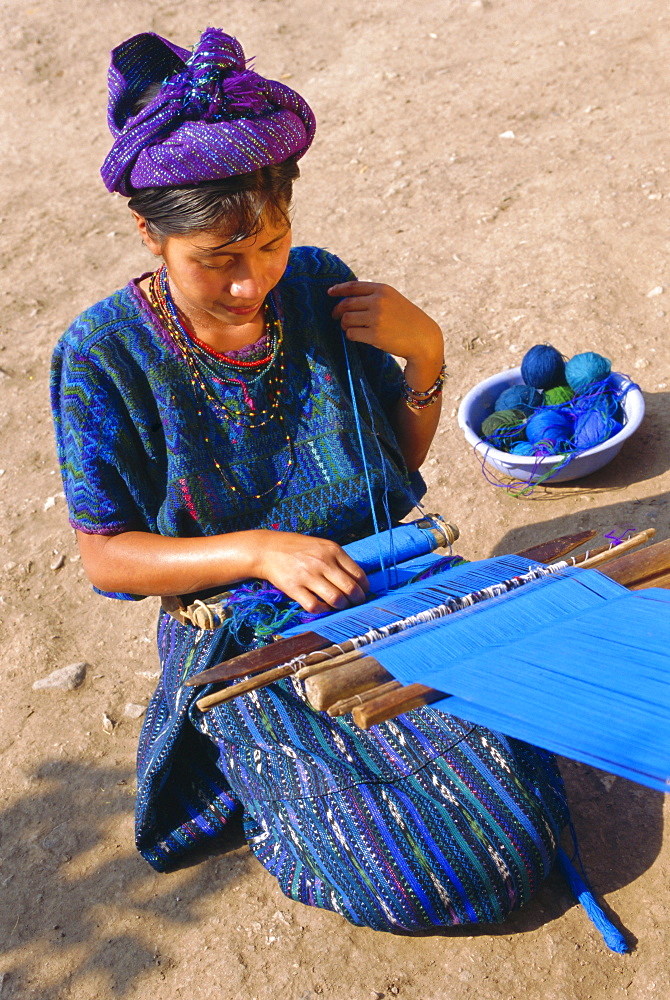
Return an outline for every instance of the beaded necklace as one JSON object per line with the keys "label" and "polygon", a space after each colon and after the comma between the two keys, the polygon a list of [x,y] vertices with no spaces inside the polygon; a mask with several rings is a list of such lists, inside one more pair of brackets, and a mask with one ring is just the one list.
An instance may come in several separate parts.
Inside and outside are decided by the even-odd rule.
{"label": "beaded necklace", "polygon": [[[276,420],[277,429],[283,432],[288,455],[284,472],[272,486],[260,493],[247,493],[234,484],[224,472],[208,437],[204,437],[205,443],[209,445],[214,465],[227,487],[236,494],[255,499],[262,498],[285,483],[294,464],[293,447],[290,435],[283,426],[284,416],[279,404],[285,380],[285,365],[283,349],[283,328],[279,317],[267,301],[264,307],[264,318],[267,335],[267,349],[261,358],[249,360],[240,359],[218,352],[186,330],[171,295],[166,267],[164,265],[151,275],[149,286],[149,301],[156,315],[176,346],[187,368],[194,395],[201,398],[217,416],[236,426],[255,430]],[[234,386],[242,391],[242,403],[236,409],[219,400],[207,383],[208,379],[212,383]],[[267,405],[259,410],[248,389],[266,378]],[[202,416],[202,410],[198,408],[198,416]]]}

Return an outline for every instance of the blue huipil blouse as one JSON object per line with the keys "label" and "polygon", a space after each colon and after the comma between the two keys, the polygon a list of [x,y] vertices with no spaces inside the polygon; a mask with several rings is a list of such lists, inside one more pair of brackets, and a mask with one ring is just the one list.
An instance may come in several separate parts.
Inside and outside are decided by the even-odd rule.
{"label": "blue huipil blouse", "polygon": [[[61,338],[54,353],[51,388],[58,452],[72,526],[86,533],[113,534],[136,529],[174,537],[192,537],[265,527],[325,537],[344,543],[371,533],[372,522],[365,468],[382,526],[406,515],[416,503],[420,482],[410,481],[388,419],[401,392],[402,372],[392,358],[370,345],[347,343],[331,315],[335,302],[325,290],[355,276],[339,259],[320,249],[303,247],[291,251],[288,268],[273,294],[273,304],[282,321],[286,369],[280,404],[284,419],[252,430],[226,421],[203,398],[179,352],[132,282],[83,313]],[[144,721],[138,756],[137,843],[142,853],[156,868],[165,869],[202,840],[218,835],[239,806],[230,796],[212,757],[212,748],[188,720],[196,689],[182,687],[185,677],[239,651],[226,634],[207,633],[160,618],[158,641],[163,674]],[[222,386],[220,401],[235,407],[241,400]],[[349,372],[355,389],[356,406],[352,405]],[[131,594],[109,594],[122,599],[134,599]]]}

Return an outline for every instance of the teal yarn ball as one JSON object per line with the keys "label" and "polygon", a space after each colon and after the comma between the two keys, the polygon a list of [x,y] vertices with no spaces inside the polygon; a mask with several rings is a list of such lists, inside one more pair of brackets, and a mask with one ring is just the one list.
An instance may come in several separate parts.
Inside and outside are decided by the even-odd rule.
{"label": "teal yarn ball", "polygon": [[507,451],[513,443],[523,438],[526,416],[520,409],[510,409],[495,412],[484,420],[481,427],[481,436],[495,447]]}
{"label": "teal yarn ball", "polygon": [[566,385],[559,385],[546,390],[544,393],[544,403],[548,406],[557,406],[562,405],[570,401],[575,395],[573,389]]}
{"label": "teal yarn ball", "polygon": [[541,390],[545,390],[565,383],[565,365],[562,357],[556,348],[549,345],[535,345],[524,356],[521,366],[521,374],[524,382],[528,385]]}
{"label": "teal yarn ball", "polygon": [[570,416],[560,410],[549,408],[544,408],[537,411],[528,421],[526,425],[526,436],[529,442],[536,444],[541,441],[551,441],[557,446],[564,442],[569,441],[573,433],[574,423]]}
{"label": "teal yarn ball", "polygon": [[581,393],[585,391],[591,386],[607,379],[611,372],[611,364],[610,360],[594,352],[584,352],[571,358],[565,366],[565,380],[575,393]]}
{"label": "teal yarn ball", "polygon": [[542,405],[542,397],[540,393],[534,386],[525,384],[519,384],[510,386],[501,392],[496,401],[494,409],[496,411],[518,408],[528,415],[534,411],[534,409]]}

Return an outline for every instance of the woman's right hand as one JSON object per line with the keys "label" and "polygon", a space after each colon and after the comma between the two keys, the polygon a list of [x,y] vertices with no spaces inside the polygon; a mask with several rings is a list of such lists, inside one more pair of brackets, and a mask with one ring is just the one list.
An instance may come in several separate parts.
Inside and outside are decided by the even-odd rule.
{"label": "woman's right hand", "polygon": [[343,609],[363,603],[368,589],[368,582],[365,573],[347,554],[341,546],[330,540],[293,533],[274,531],[264,531],[263,545],[258,554],[258,564],[253,576],[267,580],[310,613],[320,613]]}
{"label": "woman's right hand", "polygon": [[146,595],[171,596],[189,594],[216,587],[226,588],[249,578],[266,579],[312,614],[340,610],[363,602],[368,588],[366,575],[337,543],[325,539],[268,529],[253,530],[193,538],[171,537],[140,531],[128,531],[113,535],[92,535],[77,531],[78,543],[84,568],[91,582],[102,591]]}

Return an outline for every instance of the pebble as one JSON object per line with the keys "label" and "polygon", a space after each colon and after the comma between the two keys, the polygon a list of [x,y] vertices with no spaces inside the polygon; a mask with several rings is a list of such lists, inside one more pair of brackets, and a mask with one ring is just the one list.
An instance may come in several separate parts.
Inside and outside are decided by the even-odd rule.
{"label": "pebble", "polygon": [[504,139],[515,139],[515,133],[511,130],[507,130],[499,134],[499,138]]}
{"label": "pebble", "polygon": [[62,568],[65,563],[66,558],[65,554],[60,554],[51,562],[50,567],[51,571],[56,571]]}
{"label": "pebble", "polygon": [[650,361],[644,358],[640,358],[635,361],[634,366],[637,369],[642,369],[646,368],[650,366]]}
{"label": "pebble", "polygon": [[53,688],[68,691],[74,690],[83,683],[87,669],[89,665],[85,662],[79,662],[57,669],[45,677],[34,682],[32,686],[33,690],[48,689]]}
{"label": "pebble", "polygon": [[656,286],[650,290],[647,294],[647,298],[652,298],[662,295],[664,290],[663,286]]}
{"label": "pebble", "polygon": [[134,719],[138,719],[142,717],[146,711],[146,707],[147,706],[135,703],[126,703],[124,711],[124,715],[129,718]]}
{"label": "pebble", "polygon": [[102,718],[102,723],[103,731],[108,734],[112,734],[115,727],[115,723],[107,713],[103,711]]}

